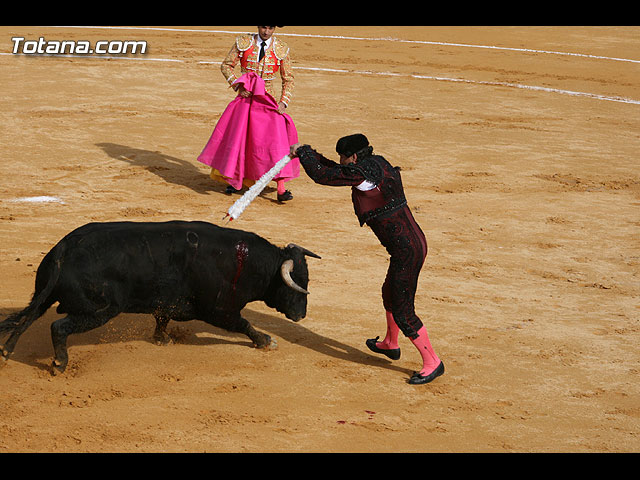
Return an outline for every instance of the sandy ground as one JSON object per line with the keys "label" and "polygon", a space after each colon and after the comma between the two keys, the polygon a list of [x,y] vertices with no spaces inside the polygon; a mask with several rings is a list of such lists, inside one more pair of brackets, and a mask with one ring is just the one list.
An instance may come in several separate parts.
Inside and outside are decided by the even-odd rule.
{"label": "sandy ground", "polygon": [[[296,199],[282,206],[275,201],[275,190],[269,187],[232,227],[255,232],[281,246],[292,241],[320,254],[323,260],[309,259],[311,278],[308,317],[296,324],[260,303],[249,304],[243,316],[277,340],[277,351],[254,350],[248,339],[195,321],[168,326],[176,343],[162,348],[152,343],[153,318],[142,315],[121,315],[102,328],[69,338],[70,366],[62,376],[52,377],[47,370],[53,356],[48,325],[59,317],[53,308],[24,334],[0,375],[0,452],[637,452],[640,448],[640,170],[640,37],[638,27],[285,27],[296,69],[296,92],[289,110],[302,140],[332,158],[337,137],[364,132],[378,152],[402,168],[407,198],[429,241],[429,254],[420,279],[416,306],[446,367],[446,374],[427,386],[409,386],[406,379],[420,366],[418,352],[402,337],[403,357],[396,363],[369,353],[364,340],[385,333],[380,292],[389,259],[369,229],[357,226],[348,189],[317,186],[304,175],[288,184]],[[0,272],[0,319],[25,306],[32,295],[36,268],[46,252],[71,230],[90,221],[195,219],[219,223],[232,201],[196,159],[231,96],[217,65],[230,48],[235,32],[254,31],[254,27],[183,27],[221,33],[150,30],[112,30],[2,26],[2,52],[11,52],[13,35],[33,40],[147,40],[149,53],[126,60],[0,55]],[[60,201],[32,203],[20,199],[48,195]],[[383,38],[373,42],[329,36]],[[512,49],[474,48],[468,45],[498,46]]]}

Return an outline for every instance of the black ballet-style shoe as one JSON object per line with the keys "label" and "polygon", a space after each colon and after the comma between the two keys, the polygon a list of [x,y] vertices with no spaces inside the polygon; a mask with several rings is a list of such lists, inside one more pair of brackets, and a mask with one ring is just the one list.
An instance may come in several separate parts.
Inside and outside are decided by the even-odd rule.
{"label": "black ballet-style shoe", "polygon": [[376,353],[382,354],[386,356],[392,360],[397,360],[400,358],[401,354],[400,348],[394,349],[382,349],[376,346],[379,336],[374,339],[367,339],[366,342],[367,347],[372,351]]}
{"label": "black ballet-style shoe", "polygon": [[277,198],[278,202],[284,202],[293,199],[293,197],[292,193],[288,190],[287,190],[282,194],[277,194]]}
{"label": "black ballet-style shoe", "polygon": [[414,372],[412,376],[407,383],[415,385],[424,384],[428,383],[432,381],[436,378],[444,374],[445,369],[444,367],[444,363],[441,361],[434,371],[428,375],[424,376],[418,372]]}
{"label": "black ballet-style shoe", "polygon": [[238,193],[241,191],[237,189],[236,189],[230,185],[228,186],[227,187],[225,193],[230,195],[231,194]]}

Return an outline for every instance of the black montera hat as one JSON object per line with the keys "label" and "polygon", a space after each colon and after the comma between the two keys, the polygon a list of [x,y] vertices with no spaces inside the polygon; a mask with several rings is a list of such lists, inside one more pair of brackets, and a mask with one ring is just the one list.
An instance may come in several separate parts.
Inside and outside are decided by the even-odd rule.
{"label": "black montera hat", "polygon": [[362,134],[355,134],[346,136],[339,139],[336,145],[336,149],[337,153],[349,157],[358,152],[369,145],[369,142],[366,136]]}

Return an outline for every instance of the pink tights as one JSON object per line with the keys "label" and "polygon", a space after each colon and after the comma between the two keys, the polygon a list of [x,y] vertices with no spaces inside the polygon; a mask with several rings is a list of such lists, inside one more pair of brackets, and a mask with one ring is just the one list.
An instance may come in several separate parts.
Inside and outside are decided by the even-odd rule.
{"label": "pink tights", "polygon": [[385,339],[381,342],[377,342],[376,345],[378,348],[385,349],[395,349],[399,348],[398,343],[399,329],[395,321],[391,312],[387,311],[386,312],[387,330]]}
{"label": "pink tights", "polygon": [[[432,348],[426,328],[423,325],[418,331],[418,337],[411,340],[414,345],[418,350],[422,358],[423,364],[420,374],[425,376],[431,373],[437,368],[440,363],[440,359]],[[387,311],[386,314],[387,326],[387,330],[385,338],[382,342],[377,342],[376,347],[383,349],[395,349],[399,348],[398,341],[399,329],[393,317],[392,313]]]}
{"label": "pink tights", "polygon": [[430,343],[426,328],[423,326],[418,331],[418,337],[411,340],[420,353],[423,361],[423,368],[419,373],[424,376],[428,375],[434,371],[440,364],[440,360],[434,351]]}

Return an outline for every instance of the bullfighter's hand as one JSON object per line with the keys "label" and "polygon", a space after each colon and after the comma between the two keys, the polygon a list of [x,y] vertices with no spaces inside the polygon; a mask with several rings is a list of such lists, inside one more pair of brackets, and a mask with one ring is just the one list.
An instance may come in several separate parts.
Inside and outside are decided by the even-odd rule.
{"label": "bullfighter's hand", "polygon": [[247,98],[251,96],[252,94],[252,92],[248,90],[246,90],[241,84],[239,87],[239,95],[244,98]]}
{"label": "bullfighter's hand", "polygon": [[301,145],[300,143],[296,143],[290,147],[290,157],[294,158],[295,157],[297,156],[296,152],[297,150]]}

